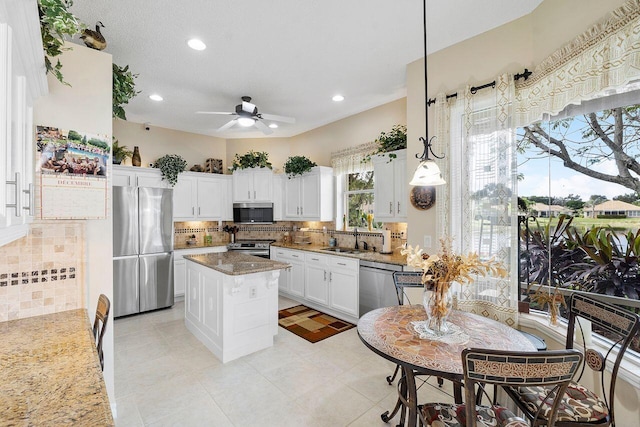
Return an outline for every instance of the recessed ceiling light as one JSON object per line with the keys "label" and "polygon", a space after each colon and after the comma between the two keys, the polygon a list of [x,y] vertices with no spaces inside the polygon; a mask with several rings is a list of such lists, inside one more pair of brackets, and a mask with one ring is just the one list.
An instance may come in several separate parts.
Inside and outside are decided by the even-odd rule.
{"label": "recessed ceiling light", "polygon": [[271,123],[269,126],[269,128],[275,129],[278,128],[278,125],[274,123]]}
{"label": "recessed ceiling light", "polygon": [[206,47],[205,43],[198,39],[193,38],[195,39],[191,39],[187,41],[188,46],[195,50],[201,51],[202,50],[206,49]]}
{"label": "recessed ceiling light", "polygon": [[157,94],[152,94],[148,97],[152,100],[157,101],[163,101],[163,97]]}
{"label": "recessed ceiling light", "polygon": [[338,94],[338,95],[333,96],[332,99],[335,102],[339,102],[344,100],[344,96]]}

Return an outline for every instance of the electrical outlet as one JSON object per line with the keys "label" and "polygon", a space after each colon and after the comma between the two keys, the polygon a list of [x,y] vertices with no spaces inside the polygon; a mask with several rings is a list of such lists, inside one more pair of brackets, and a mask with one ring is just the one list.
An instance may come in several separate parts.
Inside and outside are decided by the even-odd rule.
{"label": "electrical outlet", "polygon": [[257,296],[257,288],[254,286],[253,286],[249,288],[249,297],[252,298],[256,298]]}
{"label": "electrical outlet", "polygon": [[431,248],[432,244],[432,240],[430,235],[424,235],[423,249],[424,248]]}

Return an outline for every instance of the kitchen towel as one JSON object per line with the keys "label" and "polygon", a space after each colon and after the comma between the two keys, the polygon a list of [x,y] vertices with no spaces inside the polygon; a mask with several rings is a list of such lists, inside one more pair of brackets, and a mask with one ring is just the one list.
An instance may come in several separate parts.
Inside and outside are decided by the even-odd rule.
{"label": "kitchen towel", "polygon": [[391,231],[387,229],[382,231],[383,237],[383,241],[382,252],[384,253],[388,253],[392,252],[391,247]]}

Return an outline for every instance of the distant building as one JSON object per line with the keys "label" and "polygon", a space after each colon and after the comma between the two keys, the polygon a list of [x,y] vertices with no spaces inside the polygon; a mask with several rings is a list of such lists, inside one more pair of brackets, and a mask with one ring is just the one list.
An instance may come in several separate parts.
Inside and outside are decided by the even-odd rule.
{"label": "distant building", "polygon": [[535,203],[528,208],[531,214],[537,217],[543,218],[556,217],[562,214],[566,214],[568,215],[572,214],[572,210],[566,207],[558,205],[548,205],[541,203]]}
{"label": "distant building", "polygon": [[585,206],[583,210],[584,217],[589,218],[596,218],[603,215],[614,216],[640,217],[640,207],[629,203],[617,200],[612,200],[590,207]]}

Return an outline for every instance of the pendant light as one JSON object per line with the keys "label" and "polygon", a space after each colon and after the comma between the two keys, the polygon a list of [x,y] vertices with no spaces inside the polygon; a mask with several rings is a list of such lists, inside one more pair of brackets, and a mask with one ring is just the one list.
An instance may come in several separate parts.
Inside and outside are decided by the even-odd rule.
{"label": "pendant light", "polygon": [[427,62],[427,27],[426,4],[426,0],[423,0],[423,15],[424,55],[424,72],[425,94],[425,137],[418,138],[424,144],[424,150],[421,156],[416,153],[416,158],[420,159],[420,163],[416,169],[412,179],[409,184],[415,186],[433,186],[446,184],[446,182],[442,177],[441,171],[435,161],[429,157],[429,152],[435,158],[443,160],[444,156],[437,156],[433,151],[432,146],[432,142],[435,136],[429,139],[428,124],[428,109]]}

